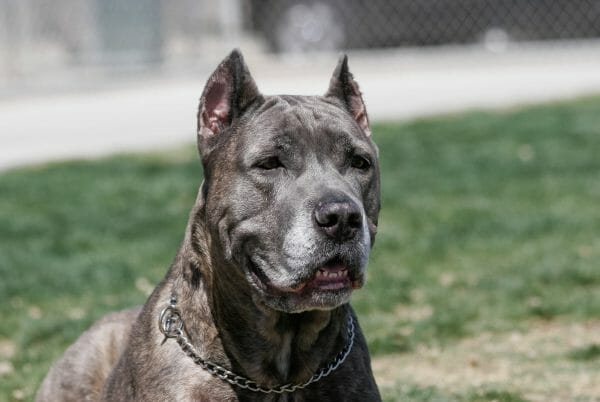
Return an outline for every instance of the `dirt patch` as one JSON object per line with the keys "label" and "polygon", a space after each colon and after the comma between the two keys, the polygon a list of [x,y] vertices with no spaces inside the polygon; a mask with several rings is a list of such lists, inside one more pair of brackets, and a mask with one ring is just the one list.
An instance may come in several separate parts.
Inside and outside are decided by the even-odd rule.
{"label": "dirt patch", "polygon": [[516,391],[529,400],[537,402],[600,401],[600,360],[578,361],[569,357],[573,350],[600,343],[600,319],[581,323],[534,322],[526,332],[517,331],[502,334],[486,333],[459,342],[444,348],[422,347],[414,352],[373,358],[373,368],[379,385],[383,388],[402,383],[410,383],[425,387],[432,386],[444,391],[455,393],[464,393],[474,388],[487,387],[495,389],[507,389]]}
{"label": "dirt patch", "polygon": [[13,357],[15,355],[16,351],[16,345],[11,340],[7,339],[0,338],[0,358],[5,358],[9,359]]}

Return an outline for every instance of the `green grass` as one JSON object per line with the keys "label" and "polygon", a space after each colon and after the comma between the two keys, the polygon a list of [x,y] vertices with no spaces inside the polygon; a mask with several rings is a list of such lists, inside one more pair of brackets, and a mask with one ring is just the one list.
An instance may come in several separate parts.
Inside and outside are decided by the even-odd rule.
{"label": "green grass", "polygon": [[600,359],[600,344],[592,344],[587,346],[575,349],[569,355],[570,358],[574,360],[586,361],[590,361]]}
{"label": "green grass", "polygon": [[[526,327],[532,319],[578,321],[600,317],[600,162],[600,97],[501,112],[476,112],[415,121],[407,124],[379,124],[373,128],[381,153],[383,207],[366,290],[356,293],[354,301],[374,356],[411,352],[421,345],[445,345],[485,331],[499,332]],[[155,284],[165,273],[178,245],[202,175],[193,147],[160,154],[121,156],[95,161],[76,161],[16,170],[0,174],[0,361],[10,362],[14,370],[0,375],[0,400],[31,396],[51,363],[78,334],[105,312],[144,302],[140,277]],[[522,401],[520,395],[501,391],[472,390],[465,379],[465,392],[453,393],[430,387],[396,386],[384,389],[386,400],[431,401]],[[582,354],[598,356],[593,349]]]}
{"label": "green grass", "polygon": [[[597,264],[600,252],[600,100],[587,100],[498,113],[479,112],[421,121],[401,126],[383,126],[375,129],[382,154],[383,200],[380,229],[373,257],[369,287],[376,290],[359,294],[357,306],[361,315],[374,317],[369,322],[374,353],[406,350],[416,342],[445,340],[484,330],[505,330],[532,316],[547,319],[566,316],[576,319],[600,316],[600,271]],[[398,304],[431,306],[432,314],[417,320],[404,319],[401,314],[394,314]],[[410,337],[397,335],[403,326]]]}

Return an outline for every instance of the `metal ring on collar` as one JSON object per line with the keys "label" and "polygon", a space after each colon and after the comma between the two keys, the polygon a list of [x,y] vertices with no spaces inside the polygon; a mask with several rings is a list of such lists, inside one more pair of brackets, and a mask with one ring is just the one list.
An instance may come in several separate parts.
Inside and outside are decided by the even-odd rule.
{"label": "metal ring on collar", "polygon": [[165,337],[170,338],[176,338],[183,330],[184,323],[182,319],[179,310],[172,306],[168,306],[161,311],[159,318],[159,329]]}

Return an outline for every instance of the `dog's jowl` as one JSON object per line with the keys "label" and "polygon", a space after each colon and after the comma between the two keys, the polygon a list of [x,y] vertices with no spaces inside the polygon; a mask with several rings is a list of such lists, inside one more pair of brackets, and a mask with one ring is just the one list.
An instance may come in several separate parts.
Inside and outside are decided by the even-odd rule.
{"label": "dog's jowl", "polygon": [[349,302],[351,293],[364,285],[369,253],[375,238],[379,208],[379,174],[376,145],[372,142],[367,113],[357,84],[349,71],[346,56],[340,59],[324,96],[262,96],[238,51],[234,51],[220,64],[207,83],[199,103],[197,141],[205,176],[190,216],[183,242],[169,271],[143,307],[108,315],[83,334],[51,369],[38,392],[37,401],[78,401],[91,400],[126,401],[375,401],[381,400],[372,373],[366,343]]}

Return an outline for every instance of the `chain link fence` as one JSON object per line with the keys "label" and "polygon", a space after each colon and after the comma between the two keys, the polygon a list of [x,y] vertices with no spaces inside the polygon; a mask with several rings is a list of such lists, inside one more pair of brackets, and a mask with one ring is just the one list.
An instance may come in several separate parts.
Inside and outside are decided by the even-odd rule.
{"label": "chain link fence", "polygon": [[344,48],[359,48],[363,49],[486,42],[527,41],[593,38],[600,36],[600,1],[594,0],[346,0],[313,1],[309,0],[252,0],[250,9],[252,13],[252,27],[259,32],[273,51],[291,51],[324,50]]}
{"label": "chain link fence", "polygon": [[341,49],[371,49],[482,43],[492,50],[502,51],[509,43],[527,41],[557,41],[600,37],[600,0],[252,0],[222,0],[217,2],[206,0],[0,0],[0,81],[33,75],[44,71],[68,68],[74,66],[115,66],[122,65],[157,66],[189,59],[207,58],[215,52],[220,56],[233,46],[249,46],[261,52],[280,53],[320,51],[337,51]]}

